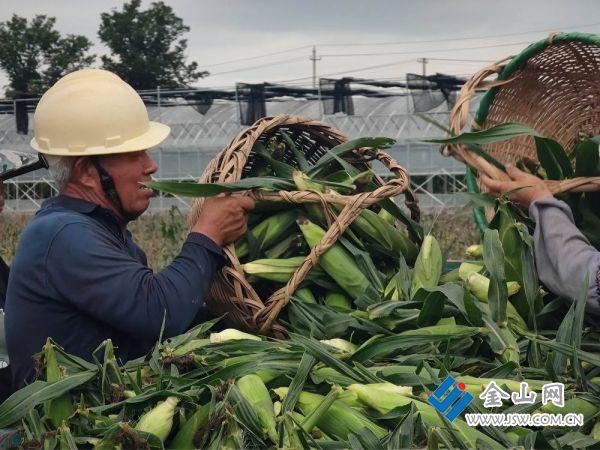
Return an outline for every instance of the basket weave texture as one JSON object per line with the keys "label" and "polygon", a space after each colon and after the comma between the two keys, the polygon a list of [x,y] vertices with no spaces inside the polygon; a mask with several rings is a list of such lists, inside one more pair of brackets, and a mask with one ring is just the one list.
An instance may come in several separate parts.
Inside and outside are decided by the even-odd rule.
{"label": "basket weave texture", "polygon": [[[379,186],[376,190],[352,195],[342,195],[322,194],[310,191],[284,191],[270,192],[255,190],[245,192],[256,200],[281,201],[292,203],[318,202],[323,205],[330,220],[329,228],[320,243],[313,248],[303,263],[285,286],[263,301],[246,278],[232,244],[223,249],[229,262],[215,277],[207,301],[208,308],[215,314],[227,313],[226,322],[240,329],[265,334],[270,332],[277,336],[285,336],[285,330],[277,321],[278,314],[288,302],[290,297],[323,253],[342,235],[344,231],[363,209],[384,199],[404,193],[414,219],[418,214],[418,208],[409,188],[409,177],[407,171],[393,160],[387,153],[371,148],[361,148],[344,158],[359,168],[366,168],[368,161],[378,160],[392,172],[393,178],[386,182],[375,176],[375,181]],[[252,149],[257,141],[266,142],[280,131],[284,131],[305,155],[309,164],[313,164],[331,148],[346,141],[345,135],[323,123],[304,117],[281,115],[261,119],[252,126],[238,134],[209,164],[201,177],[200,182],[233,182],[245,177],[252,168],[255,156]],[[190,228],[200,216],[204,198],[196,198],[193,203],[189,218]],[[332,203],[343,205],[342,211],[336,216],[328,205]],[[285,162],[296,165],[292,152],[283,156]]]}
{"label": "basket weave texture", "polygon": [[[600,135],[600,36],[577,33],[553,33],[545,40],[531,45],[516,57],[508,57],[477,72],[462,88],[457,102],[450,115],[450,129],[453,134],[459,134],[468,122],[470,103],[478,90],[489,89],[483,98],[471,128],[475,131],[486,129],[506,122],[518,122],[527,124],[542,135],[558,141],[569,153],[581,137]],[[528,135],[509,140],[483,146],[487,153],[504,164],[512,164],[524,157],[537,161],[534,139]],[[453,156],[477,170],[478,174],[485,174],[493,179],[508,180],[506,174],[463,145],[454,145],[443,149],[444,154]],[[600,190],[600,176],[567,180],[545,180],[552,193],[592,191]],[[487,81],[491,76],[499,75],[495,81]]]}

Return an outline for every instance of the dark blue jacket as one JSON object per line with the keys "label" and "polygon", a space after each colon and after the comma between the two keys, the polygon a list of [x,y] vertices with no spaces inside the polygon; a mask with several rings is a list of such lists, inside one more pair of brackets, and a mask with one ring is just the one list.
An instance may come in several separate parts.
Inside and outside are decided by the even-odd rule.
{"label": "dark blue jacket", "polygon": [[224,262],[222,251],[210,238],[198,233],[190,233],[179,254],[169,266],[155,275],[148,266],[145,254],[133,241],[129,232],[122,232],[115,215],[111,211],[89,202],[59,195],[44,202],[41,208],[23,231],[11,269],[8,287],[5,314],[6,337],[14,387],[19,388],[32,381],[35,375],[32,356],[41,350],[47,338],[51,337],[68,352],[93,362],[92,354],[102,341],[111,338],[117,349],[117,355],[123,362],[145,354],[159,336],[164,318],[164,337],[180,334],[190,326],[202,307],[214,275]]}

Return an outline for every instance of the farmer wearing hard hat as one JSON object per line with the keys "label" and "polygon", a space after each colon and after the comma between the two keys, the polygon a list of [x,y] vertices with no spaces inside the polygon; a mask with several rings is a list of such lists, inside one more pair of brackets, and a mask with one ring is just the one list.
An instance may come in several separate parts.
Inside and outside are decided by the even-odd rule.
{"label": "farmer wearing hard hat", "polygon": [[588,287],[586,310],[595,315],[600,315],[600,253],[587,239],[575,225],[572,211],[566,203],[554,197],[542,179],[524,172],[513,166],[508,166],[507,173],[512,180],[506,181],[493,180],[484,175],[481,180],[490,193],[498,196],[509,192],[510,200],[529,211],[530,216],[536,223],[534,234],[534,243],[536,267],[540,280],[555,294],[571,299],[576,299],[587,279]]}
{"label": "farmer wearing hard hat", "polygon": [[6,335],[14,388],[20,388],[35,377],[33,355],[40,351],[49,336],[69,353],[93,361],[92,353],[105,339],[112,339],[117,349],[117,356],[123,361],[144,355],[158,338],[164,321],[163,338],[184,332],[190,326],[202,307],[213,277],[224,261],[221,247],[236,240],[246,232],[246,211],[255,207],[252,199],[236,196],[209,198],[177,257],[164,270],[155,274],[147,265],[146,256],[133,240],[126,225],[148,209],[152,191],[142,185],[158,168],[146,151],[161,143],[169,134],[169,126],[149,121],[145,106],[136,92],[117,76],[104,70],[89,69],[75,72],[63,77],[43,95],[35,111],[35,136],[31,142],[32,147],[44,155],[59,189],[59,196],[46,200],[23,232],[11,268],[6,301]]}

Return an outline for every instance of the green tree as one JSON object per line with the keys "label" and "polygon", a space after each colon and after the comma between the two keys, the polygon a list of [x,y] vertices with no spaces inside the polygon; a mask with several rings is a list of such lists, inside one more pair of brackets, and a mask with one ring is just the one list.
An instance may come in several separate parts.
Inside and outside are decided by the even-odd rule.
{"label": "green tree", "polygon": [[161,1],[152,3],[148,9],[140,11],[141,0],[132,0],[124,5],[122,11],[115,10],[101,15],[101,22],[98,34],[102,42],[110,48],[112,55],[102,56],[103,67],[116,73],[136,89],[152,89],[158,86],[169,88],[187,87],[191,83],[207,75],[207,71],[199,71],[197,62],[187,63],[185,53],[188,41],[181,36],[190,30],[180,18],[175,15],[171,7],[166,5]]}
{"label": "green tree", "polygon": [[54,27],[57,19],[43,15],[37,15],[30,21],[26,18],[14,14],[11,19],[0,23],[0,68],[6,72],[10,83],[5,94],[10,97],[18,97],[26,95],[39,95],[66,73],[91,65],[95,59],[94,55],[88,54],[92,43],[84,36],[70,34],[63,38]]}

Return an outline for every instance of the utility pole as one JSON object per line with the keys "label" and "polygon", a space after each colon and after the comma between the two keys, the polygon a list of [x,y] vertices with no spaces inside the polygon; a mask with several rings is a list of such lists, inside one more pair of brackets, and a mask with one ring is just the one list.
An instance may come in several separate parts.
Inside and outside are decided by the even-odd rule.
{"label": "utility pole", "polygon": [[312,62],[312,81],[313,89],[316,89],[316,61],[323,59],[321,57],[317,57],[316,52],[316,46],[313,46],[312,50],[312,54],[309,58]]}
{"label": "utility pole", "polygon": [[422,74],[424,78],[426,75],[426,66],[429,61],[429,59],[425,58],[420,58],[416,61],[422,63]]}

